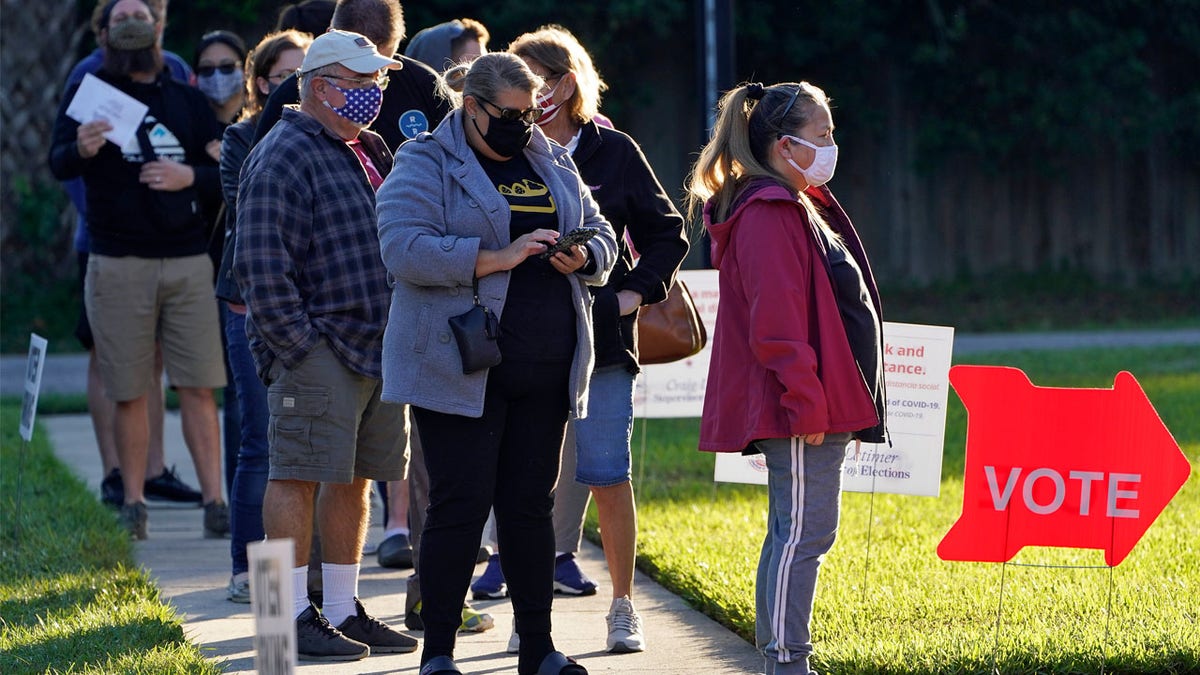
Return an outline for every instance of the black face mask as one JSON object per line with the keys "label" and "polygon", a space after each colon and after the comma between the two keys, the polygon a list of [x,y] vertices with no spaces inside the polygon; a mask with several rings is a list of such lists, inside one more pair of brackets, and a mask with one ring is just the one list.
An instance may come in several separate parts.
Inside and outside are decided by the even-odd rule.
{"label": "black face mask", "polygon": [[486,144],[497,154],[503,157],[514,157],[526,147],[530,141],[532,134],[532,126],[519,120],[506,120],[493,116],[484,109],[484,113],[489,116],[489,131],[485,134],[480,131],[476,120],[472,116],[472,122]]}

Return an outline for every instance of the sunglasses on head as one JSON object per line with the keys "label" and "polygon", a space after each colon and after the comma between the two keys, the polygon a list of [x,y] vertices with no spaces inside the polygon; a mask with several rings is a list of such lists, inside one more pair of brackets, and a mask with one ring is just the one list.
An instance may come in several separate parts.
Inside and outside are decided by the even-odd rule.
{"label": "sunglasses on head", "polygon": [[787,115],[793,107],[797,99],[801,89],[798,85],[792,94],[786,106],[784,107],[783,112],[779,117],[781,122],[786,119]]}
{"label": "sunglasses on head", "polygon": [[196,73],[201,76],[211,76],[217,71],[223,74],[232,74],[240,65],[236,63],[226,63],[218,65],[208,65],[198,66],[196,69]]}
{"label": "sunglasses on head", "polygon": [[481,96],[473,95],[478,100],[495,108],[499,111],[498,117],[503,120],[510,121],[520,121],[526,124],[532,124],[543,114],[543,109],[536,106],[532,106],[524,110],[519,110],[501,107],[489,100]]}

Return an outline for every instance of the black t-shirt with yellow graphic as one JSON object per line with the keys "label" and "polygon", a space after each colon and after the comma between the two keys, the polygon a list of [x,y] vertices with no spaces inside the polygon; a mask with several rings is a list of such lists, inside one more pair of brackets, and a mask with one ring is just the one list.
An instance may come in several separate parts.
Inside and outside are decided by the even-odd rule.
{"label": "black t-shirt with yellow graphic", "polygon": [[[576,340],[575,314],[569,281],[564,275],[553,268],[547,259],[535,254],[512,270],[503,313],[501,317],[500,349],[505,360],[531,362],[569,362],[573,357]],[[510,228],[511,241],[537,229],[558,230],[558,213],[554,197],[524,155],[520,154],[506,161],[494,161],[476,153],[480,164],[500,193],[509,203],[511,219]]]}

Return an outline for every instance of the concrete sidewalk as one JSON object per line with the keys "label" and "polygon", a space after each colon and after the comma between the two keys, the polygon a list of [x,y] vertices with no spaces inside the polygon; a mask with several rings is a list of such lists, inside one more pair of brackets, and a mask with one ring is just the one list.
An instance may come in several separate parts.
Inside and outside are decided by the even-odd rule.
{"label": "concrete sidewalk", "polygon": [[[586,541],[578,559],[586,574],[600,583],[600,593],[590,597],[555,596],[553,619],[556,647],[583,663],[591,673],[663,673],[725,675],[762,672],[762,661],[754,647],[690,607],[680,599],[638,572],[635,582],[635,603],[643,618],[649,649],[641,654],[613,655],[605,652],[605,619],[610,601],[608,575],[601,550]],[[229,673],[253,673],[253,620],[249,606],[226,601],[225,589],[230,573],[229,541],[202,538],[201,509],[160,506],[150,502],[149,539],[136,543],[136,559],[157,583],[165,599],[180,610],[186,634]],[[482,634],[459,634],[455,659],[466,674],[516,673],[517,657],[504,652],[513,625],[509,601],[472,602],[476,608],[494,615],[497,627]],[[102,471],[88,415],[66,415],[39,417],[59,458],[76,472],[97,495]],[[360,595],[371,614],[395,627],[403,629],[405,579],[410,571],[379,568],[373,555],[364,557],[360,582]],[[411,654],[370,656],[366,660],[342,664],[300,664],[299,672],[328,674],[389,673],[418,673],[419,651]],[[182,441],[178,413],[168,413],[165,432],[167,465],[176,465],[180,477],[194,487],[197,483],[191,460]],[[368,537],[377,543],[382,534],[376,507]]]}

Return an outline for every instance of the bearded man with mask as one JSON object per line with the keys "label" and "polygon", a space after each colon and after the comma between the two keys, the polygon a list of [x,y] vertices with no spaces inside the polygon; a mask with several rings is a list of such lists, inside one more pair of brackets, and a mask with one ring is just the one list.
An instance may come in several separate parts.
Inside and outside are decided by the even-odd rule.
{"label": "bearded man with mask", "polygon": [[221,132],[202,93],[164,72],[159,38],[163,25],[157,12],[143,0],[114,0],[103,7],[98,23],[105,62],[96,77],[149,106],[136,135],[120,148],[103,136],[113,128],[103,118],[80,124],[65,114],[78,86],[68,88],[56,118],[49,158],[52,171],[59,180],[83,177],[91,241],[85,284],[85,300],[106,395],[117,402],[114,426],[124,491],[121,520],[136,539],[148,536],[143,480],[149,447],[148,402],[155,365],[155,339],[159,339],[170,382],[179,394],[185,440],[195,463],[205,504],[205,530],[219,537],[227,527],[227,510],[221,497],[218,423],[212,389],[225,385],[215,299],[211,292],[212,264],[206,254],[206,225],[199,209],[201,199],[219,194],[217,166],[205,149]]}
{"label": "bearded man with mask", "polygon": [[[299,70],[301,105],[284,109],[282,119],[250,153],[241,170],[233,270],[247,310],[247,332],[259,376],[266,385],[270,418],[268,482],[263,503],[263,524],[268,539],[291,537],[296,542],[293,591],[299,656],[301,660],[354,661],[374,652],[412,652],[417,640],[395,631],[367,614],[357,596],[360,557],[367,526],[369,481],[403,478],[408,419],[381,405],[381,353],[390,295],[387,272],[380,259],[375,213],[375,192],[392,166],[392,156],[381,137],[365,129],[380,112],[382,70],[399,67],[361,34],[332,30],[313,40]],[[307,582],[315,495],[320,484],[315,510],[321,539],[323,602],[320,614],[307,598]]]}
{"label": "bearded man with mask", "polygon": [[[90,352],[87,379],[88,406],[105,477],[100,484],[101,499],[105,503],[118,509],[124,504],[124,488],[117,455],[114,425],[117,405],[105,395],[95,354],[95,346],[84,303],[81,302],[75,334],[83,348]],[[160,359],[152,376],[152,387],[148,404],[150,439],[144,495],[148,500],[164,500],[182,503],[201,503],[202,495],[179,479],[173,468],[169,469],[165,466],[163,443],[163,397],[161,389],[162,369]],[[115,0],[101,0],[92,11],[91,27],[99,46],[81,60],[73,67],[64,84],[64,92],[78,86],[87,74],[96,74],[104,65],[104,29]],[[86,189],[82,178],[77,177],[62,183],[77,213],[74,241],[79,271],[79,295],[83,296],[89,246]],[[164,65],[173,78],[189,83],[193,75],[186,61],[170,51],[163,50]],[[166,22],[166,0],[151,0],[147,3],[156,13],[161,24]]]}

